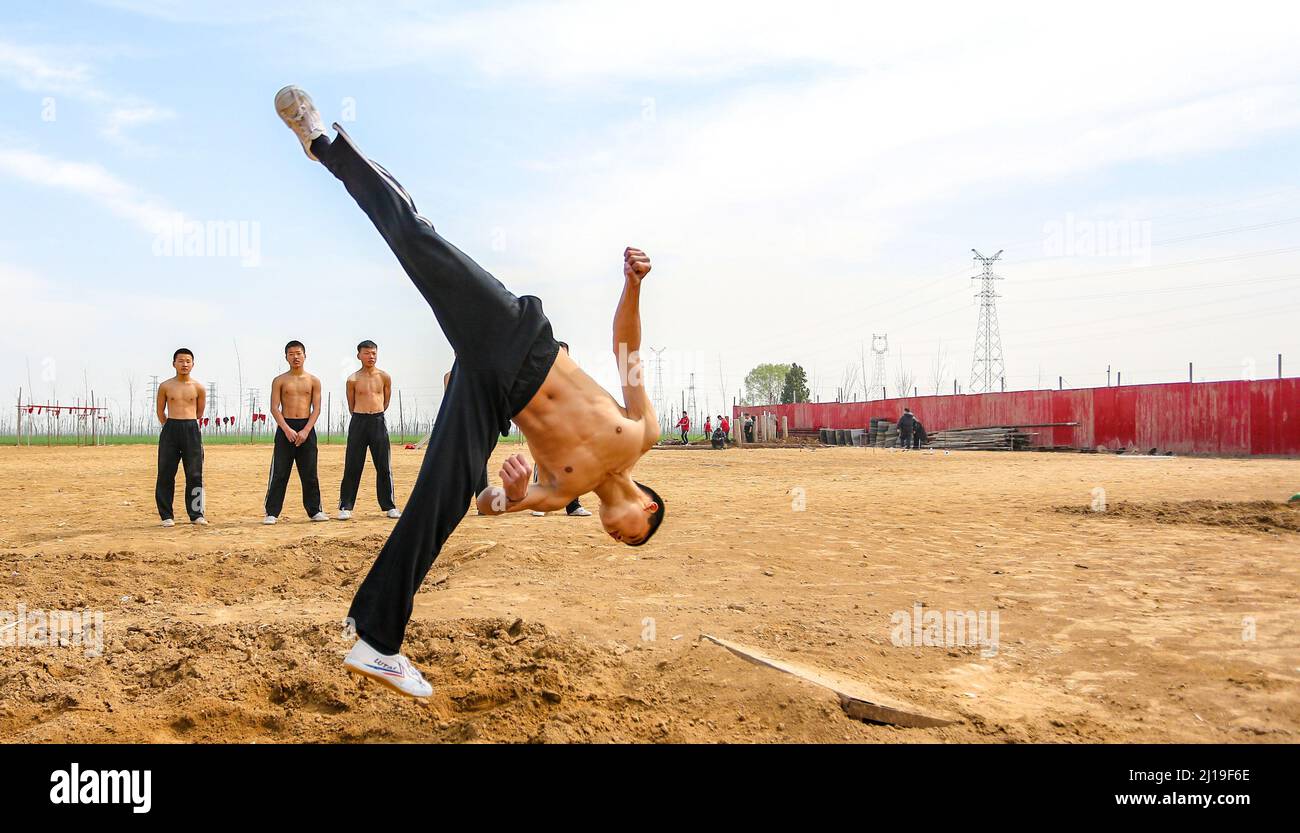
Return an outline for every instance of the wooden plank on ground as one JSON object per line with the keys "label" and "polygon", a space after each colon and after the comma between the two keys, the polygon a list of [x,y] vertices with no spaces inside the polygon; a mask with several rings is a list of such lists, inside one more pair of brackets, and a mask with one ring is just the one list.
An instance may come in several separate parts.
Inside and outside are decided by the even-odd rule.
{"label": "wooden plank on ground", "polygon": [[701,634],[701,638],[717,644],[745,660],[783,672],[828,689],[838,696],[841,706],[849,716],[858,719],[910,728],[930,728],[951,725],[959,720],[924,713],[916,707],[878,693],[861,683],[821,670],[798,665],[774,658],[756,649],[706,634]]}

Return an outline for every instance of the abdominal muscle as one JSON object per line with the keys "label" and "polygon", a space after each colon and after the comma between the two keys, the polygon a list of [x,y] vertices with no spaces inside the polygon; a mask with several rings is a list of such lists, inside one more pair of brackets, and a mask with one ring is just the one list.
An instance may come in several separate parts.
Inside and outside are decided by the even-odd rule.
{"label": "abdominal muscle", "polygon": [[550,369],[544,382],[523,410],[514,416],[514,420],[523,432],[536,462],[542,467],[543,482],[549,481],[563,494],[576,496],[589,491],[613,474],[626,470],[640,458],[641,423],[628,417],[612,397],[562,351]]}

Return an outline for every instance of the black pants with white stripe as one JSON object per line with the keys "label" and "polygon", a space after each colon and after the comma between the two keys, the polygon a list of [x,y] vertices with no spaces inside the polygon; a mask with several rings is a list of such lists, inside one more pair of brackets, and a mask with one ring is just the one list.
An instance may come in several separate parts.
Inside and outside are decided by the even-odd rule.
{"label": "black pants with white stripe", "polygon": [[324,135],[312,142],[311,151],[345,187],[375,226],[434,313],[457,358],[428,443],[421,469],[402,515],[354,597],[348,615],[358,635],[380,653],[398,653],[413,609],[414,597],[442,546],[465,516],[499,435],[508,432],[511,418],[522,410],[541,386],[559,350],[538,297],[516,295],[438,234],[391,174],[362,155],[345,132],[334,125],[339,135],[331,142]]}
{"label": "black pants with white stripe", "polygon": [[[264,508],[266,516],[279,517],[282,510],[287,487],[292,468],[296,465],[301,483],[303,505],[309,518],[323,511],[317,468],[318,448],[315,428],[301,445],[294,445],[278,426],[274,436],[274,449]],[[309,420],[305,418],[298,419],[285,418],[285,422],[296,431],[301,431]]]}
{"label": "black pants with white stripe", "polygon": [[156,483],[156,503],[161,520],[170,520],[174,518],[173,505],[177,464],[182,463],[184,467],[185,489],[185,507],[191,522],[204,514],[204,498],[202,481],[203,451],[201,433],[196,419],[168,419],[163,425],[159,436],[158,455],[158,469]]}
{"label": "black pants with white stripe", "polygon": [[353,413],[349,423],[344,472],[340,488],[339,510],[351,511],[354,507],[368,449],[376,471],[376,493],[379,505],[385,511],[396,508],[393,480],[391,470],[391,447],[384,414],[380,413]]}

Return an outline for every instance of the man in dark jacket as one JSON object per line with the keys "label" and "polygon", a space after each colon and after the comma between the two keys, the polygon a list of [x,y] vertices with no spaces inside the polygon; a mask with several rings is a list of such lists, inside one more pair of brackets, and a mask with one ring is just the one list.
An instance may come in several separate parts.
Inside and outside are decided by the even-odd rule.
{"label": "man in dark jacket", "polygon": [[912,442],[913,430],[915,423],[915,418],[909,408],[905,408],[903,414],[897,424],[899,435],[899,447],[905,450],[910,449]]}
{"label": "man in dark jacket", "polygon": [[926,443],[927,436],[923,425],[919,420],[914,418],[912,448],[919,449]]}

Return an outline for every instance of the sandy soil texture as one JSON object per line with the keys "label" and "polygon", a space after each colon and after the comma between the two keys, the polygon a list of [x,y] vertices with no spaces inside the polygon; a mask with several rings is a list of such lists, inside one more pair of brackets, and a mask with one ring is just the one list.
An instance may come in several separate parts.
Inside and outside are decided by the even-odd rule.
{"label": "sandy soil texture", "polygon": [[[653,450],[636,472],[666,499],[667,525],[645,549],[621,548],[602,533],[596,518],[467,515],[418,595],[406,649],[437,689],[430,702],[415,702],[343,673],[340,661],[348,646],[341,625],[349,600],[391,527],[374,502],[373,470],[366,471],[355,521],[311,524],[302,512],[295,475],[280,525],[260,525],[269,448],[230,446],[206,451],[208,527],[160,528],[153,504],[154,447],[0,448],[0,611],[89,610],[103,615],[103,654],[88,656],[84,645],[19,645],[0,632],[0,741],[520,741],[991,742],[1300,741],[1300,510],[1280,504],[1300,489],[1300,461],[1191,459],[1044,453],[903,453],[850,448]],[[825,689],[747,662],[698,637],[703,632],[757,648],[775,657],[845,677],[955,723],[942,728],[908,729],[854,721]],[[981,646],[957,629],[934,644],[911,644],[911,616],[968,611],[997,617],[997,644]],[[321,470],[327,508],[336,500],[343,449],[322,446]],[[410,491],[423,452],[393,449],[399,497]]]}

